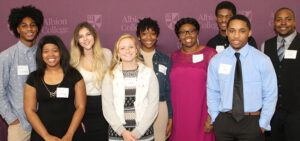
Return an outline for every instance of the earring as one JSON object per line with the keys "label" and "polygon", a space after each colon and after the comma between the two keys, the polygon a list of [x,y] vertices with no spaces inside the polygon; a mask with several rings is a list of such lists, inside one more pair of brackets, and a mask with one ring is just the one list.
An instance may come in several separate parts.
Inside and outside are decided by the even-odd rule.
{"label": "earring", "polygon": [[139,42],[140,41],[140,37],[138,37]]}

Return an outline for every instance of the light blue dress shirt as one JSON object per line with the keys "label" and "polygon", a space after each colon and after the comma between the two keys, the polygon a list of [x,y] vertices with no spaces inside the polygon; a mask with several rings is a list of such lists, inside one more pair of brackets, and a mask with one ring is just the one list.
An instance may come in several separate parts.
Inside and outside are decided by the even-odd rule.
{"label": "light blue dress shirt", "polygon": [[36,70],[36,64],[35,57],[37,46],[29,47],[25,46],[20,40],[18,43],[12,46],[0,54],[0,113],[7,123],[9,124],[18,119],[25,130],[31,130],[31,127],[27,119],[25,114],[23,104],[24,106],[23,98],[24,100],[24,86],[28,76],[24,72],[19,74],[23,74],[18,76],[18,70],[18,66],[28,66],[29,73]]}
{"label": "light blue dress shirt", "polygon": [[[250,45],[246,44],[243,48],[238,51],[240,54],[240,59],[242,67],[243,84],[244,104],[244,112],[255,112],[261,109],[261,112],[259,122],[259,126],[267,130],[271,129],[270,125],[270,121],[274,113],[276,105],[277,99],[277,80],[274,68],[271,61],[268,56],[264,54]],[[208,70],[207,85],[207,98],[208,112],[212,119],[212,124],[220,112],[226,112],[232,110],[233,92],[234,76],[235,72],[236,58],[234,54],[236,52],[231,46],[226,49],[212,58],[209,64]]]}

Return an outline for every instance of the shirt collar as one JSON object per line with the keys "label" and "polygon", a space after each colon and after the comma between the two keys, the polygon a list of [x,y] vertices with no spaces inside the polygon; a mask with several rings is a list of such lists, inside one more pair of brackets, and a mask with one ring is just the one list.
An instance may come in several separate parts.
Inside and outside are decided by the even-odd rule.
{"label": "shirt collar", "polygon": [[23,52],[26,54],[27,52],[31,52],[31,53],[36,51],[37,47],[37,45],[33,45],[32,47],[29,47],[24,44],[19,40],[17,44],[18,48]]}
{"label": "shirt collar", "polygon": [[232,45],[229,45],[227,54],[230,56],[235,56],[233,55],[237,52],[241,54],[241,56],[246,57],[248,53],[251,46],[247,43],[245,46],[238,51],[236,51],[230,46]]}
{"label": "shirt collar", "polygon": [[277,38],[277,42],[281,43],[282,39],[285,39],[285,42],[290,43],[293,41],[297,34],[296,29],[293,33],[288,36],[284,38],[278,35]]}

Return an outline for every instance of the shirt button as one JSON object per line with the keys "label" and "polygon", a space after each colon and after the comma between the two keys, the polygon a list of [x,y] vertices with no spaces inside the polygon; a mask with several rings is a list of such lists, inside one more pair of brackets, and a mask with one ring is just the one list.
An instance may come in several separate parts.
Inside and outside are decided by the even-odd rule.
{"label": "shirt button", "polygon": [[282,98],[282,94],[277,95],[280,97],[278,98]]}
{"label": "shirt button", "polygon": [[282,67],[282,65],[279,65],[280,70]]}

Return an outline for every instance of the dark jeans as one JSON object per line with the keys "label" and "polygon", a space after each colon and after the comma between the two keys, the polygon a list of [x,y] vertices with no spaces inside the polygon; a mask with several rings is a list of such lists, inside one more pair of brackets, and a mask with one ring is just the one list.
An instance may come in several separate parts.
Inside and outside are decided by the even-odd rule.
{"label": "dark jeans", "polygon": [[244,116],[244,117],[241,121],[237,122],[233,119],[232,114],[226,113],[220,113],[217,117],[214,123],[214,128],[216,139],[216,141],[264,141],[264,135],[261,131],[261,129],[259,126],[259,115],[254,115]]}
{"label": "dark jeans", "polygon": [[294,113],[290,113],[283,109],[277,109],[275,113],[271,122],[271,134],[270,141],[299,141],[300,125],[300,111]]}

